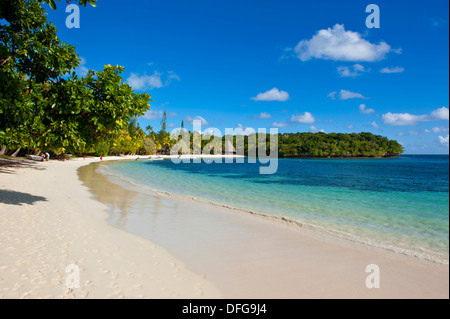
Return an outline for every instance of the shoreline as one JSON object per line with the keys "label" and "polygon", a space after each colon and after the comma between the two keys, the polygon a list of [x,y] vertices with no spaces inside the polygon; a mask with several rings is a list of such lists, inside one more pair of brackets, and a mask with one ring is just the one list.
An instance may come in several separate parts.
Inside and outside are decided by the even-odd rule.
{"label": "shoreline", "polygon": [[[200,203],[233,210],[242,213],[248,214],[281,223],[300,228],[307,229],[325,234],[333,239],[344,240],[363,245],[369,249],[377,249],[381,251],[403,255],[416,258],[421,261],[432,262],[440,265],[449,266],[448,256],[435,252],[431,252],[424,250],[407,248],[383,243],[373,242],[368,238],[364,238],[334,229],[328,228],[318,225],[312,224],[282,216],[270,215],[242,208],[187,195],[179,195],[163,190],[141,185],[112,172],[100,172],[98,169],[97,172],[113,179],[119,179],[120,183],[111,182],[124,187],[123,183],[131,185],[131,188],[145,189],[158,195],[181,200],[191,200]],[[166,159],[172,158],[167,155]],[[211,158],[211,156],[207,156],[204,158]]]}
{"label": "shoreline", "polygon": [[[101,195],[112,199],[118,210],[113,211],[90,190],[84,186],[77,173],[80,167],[86,168],[99,159],[73,159],[65,162],[36,163],[33,167],[16,169],[1,175],[0,186],[13,192],[0,195],[0,298],[243,298],[448,298],[448,267],[410,257],[377,250],[343,240],[334,240],[303,227],[297,227],[222,207],[149,193],[140,198],[120,187],[114,189],[101,183],[97,187]],[[70,290],[64,287],[65,268],[69,262],[80,266],[82,279],[81,289]],[[365,287],[366,265],[379,264],[382,274],[382,289],[369,289]],[[111,222],[138,223],[144,234],[151,233],[154,238],[131,232],[124,227],[110,226]],[[146,219],[144,224],[130,210],[144,203],[140,212]],[[132,160],[137,157],[108,157],[103,160]],[[91,178],[101,178],[99,173],[92,173]],[[119,208],[130,209],[125,215]],[[4,198],[15,203],[5,203]]]}
{"label": "shoreline", "polygon": [[[54,160],[46,163],[22,161],[15,168],[17,161],[5,160],[1,159],[0,182],[0,298],[70,298],[150,298],[154,299],[183,298],[221,298],[221,294],[210,282],[188,270],[180,260],[176,258],[165,249],[139,236],[118,229],[109,225],[106,221],[108,214],[107,206],[92,198],[91,194],[78,178],[77,168],[95,162],[100,162],[98,158],[85,159],[74,159],[66,162]],[[70,288],[65,284],[72,272],[67,271],[70,265],[79,267],[80,288]],[[103,160],[124,159],[108,157]]]}
{"label": "shoreline", "polygon": [[[184,262],[189,269],[204,276],[219,288],[227,298],[297,298],[384,298],[388,297],[399,298],[407,297],[416,298],[427,298],[425,294],[412,293],[415,284],[398,281],[392,277],[403,276],[395,267],[406,269],[406,273],[417,271],[416,267],[425,267],[432,277],[437,273],[448,279],[448,266],[387,250],[347,240],[316,230],[295,226],[281,219],[270,216],[266,218],[258,214],[250,213],[243,214],[241,210],[223,205],[176,196],[166,192],[146,189],[146,195],[137,195],[133,187],[126,187],[127,198],[132,198],[126,204],[125,212],[120,213],[121,208],[110,202],[110,213],[114,210],[108,222],[116,227],[132,232],[163,246]],[[333,294],[301,291],[286,286],[289,281],[310,281],[303,275],[295,279],[284,276],[270,285],[279,289],[284,285],[285,292],[263,291],[267,289],[259,282],[265,278],[248,269],[235,273],[236,268],[245,268],[245,263],[256,265],[260,268],[268,268],[277,273],[278,266],[314,267],[313,264],[302,265],[302,258],[315,260],[317,252],[307,247],[308,252],[301,258],[294,257],[289,266],[281,260],[268,263],[264,260],[258,261],[253,250],[246,250],[246,246],[257,246],[274,259],[272,253],[277,254],[272,247],[258,246],[251,237],[259,237],[262,230],[278,233],[273,239],[278,245],[286,247],[284,252],[298,254],[298,247],[291,244],[292,241],[305,240],[311,243],[312,247],[318,246],[320,251],[338,250],[337,254],[332,254],[331,262],[335,258],[352,269],[355,265],[342,259],[343,255],[364,255],[364,260],[373,260],[374,257],[389,265],[392,280],[396,281],[398,285],[412,285],[408,291],[400,286],[393,287],[392,291],[383,291],[383,293],[370,292],[354,286],[350,289],[347,282],[340,282],[344,290]],[[184,245],[180,245],[157,231],[150,235],[148,230],[152,228],[160,228],[177,237]],[[200,237],[211,241],[211,247],[203,247],[201,241],[191,237],[196,231],[206,233]],[[213,260],[213,258],[224,261],[230,258],[236,259],[232,266],[224,266]],[[246,228],[257,231],[241,233],[235,231],[236,228]],[[448,289],[439,289],[438,296],[448,296]],[[331,265],[323,265],[328,261],[319,259],[318,263],[328,269]],[[236,289],[237,280],[248,287]],[[155,205],[161,206],[156,213],[151,211]],[[359,292],[356,296],[348,291],[352,289]],[[321,279],[316,277],[317,287],[321,285]],[[237,255],[248,253],[248,257],[242,258]],[[441,280],[432,280],[438,287]],[[197,249],[185,248],[197,244]],[[248,281],[245,277],[251,275],[254,279]],[[312,277],[318,276],[317,272],[312,271]],[[192,260],[194,255],[202,261]],[[144,219],[138,219],[137,214],[141,217],[149,215]],[[238,244],[233,236],[241,239]],[[217,251],[226,250],[228,255]],[[124,191],[123,185],[116,185]],[[419,286],[428,284],[422,281]],[[184,228],[193,229],[189,232]],[[121,201],[116,196],[115,201]],[[179,224],[178,219],[184,222]],[[227,235],[222,237],[221,232]],[[215,269],[221,269],[220,273]]]}

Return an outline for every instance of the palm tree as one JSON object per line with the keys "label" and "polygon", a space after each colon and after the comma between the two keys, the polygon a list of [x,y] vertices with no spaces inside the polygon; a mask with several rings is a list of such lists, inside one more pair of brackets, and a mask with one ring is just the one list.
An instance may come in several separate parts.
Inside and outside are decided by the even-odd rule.
{"label": "palm tree", "polygon": [[147,125],[145,129],[148,133],[149,135],[151,135],[149,134],[153,132],[153,127],[151,125]]}

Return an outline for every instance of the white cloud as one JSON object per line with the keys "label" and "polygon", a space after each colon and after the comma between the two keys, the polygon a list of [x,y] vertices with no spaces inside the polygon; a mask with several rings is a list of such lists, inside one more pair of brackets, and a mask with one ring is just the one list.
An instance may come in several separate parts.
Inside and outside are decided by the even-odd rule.
{"label": "white cloud", "polygon": [[352,66],[339,66],[337,69],[337,70],[341,77],[356,77],[360,75],[364,72],[369,72],[369,70],[367,70],[360,64],[355,64]]}
{"label": "white cloud", "polygon": [[417,125],[418,122],[425,121],[427,117],[428,116],[424,115],[419,116],[407,113],[393,113],[389,112],[387,113],[382,115],[383,122],[386,124],[391,125]]}
{"label": "white cloud", "polygon": [[253,128],[249,127],[245,127],[241,124],[239,123],[237,126],[238,129],[239,127],[242,131],[242,133],[237,133],[240,135],[249,135],[255,133],[255,130]]}
{"label": "white cloud", "polygon": [[328,94],[328,97],[334,100],[338,99],[341,100],[356,99],[354,98],[363,99],[369,99],[360,93],[354,92],[353,92],[346,90],[342,90],[339,92],[332,92]]}
{"label": "white cloud", "polygon": [[127,82],[133,89],[138,90],[143,90],[159,88],[163,87],[163,84],[161,78],[162,74],[156,71],[150,76],[146,75],[139,76],[141,75],[134,73],[133,73],[128,77]]}
{"label": "white cloud", "polygon": [[168,79],[166,81],[166,85],[168,85],[170,80],[176,80],[180,81],[180,78],[177,74],[176,75],[174,71],[169,71],[168,74]]}
{"label": "white cloud", "polygon": [[281,91],[276,88],[272,88],[272,89],[262,93],[260,93],[255,97],[250,98],[255,101],[279,101],[284,102],[288,100],[289,98],[289,93],[285,91]]}
{"label": "white cloud", "polygon": [[375,112],[375,110],[371,108],[367,108],[365,104],[360,104],[359,108],[361,113],[366,114],[371,114]]}
{"label": "white cloud", "polygon": [[430,115],[430,117],[434,120],[449,120],[449,109],[445,107],[443,107],[433,111]]}
{"label": "white cloud", "polygon": [[449,135],[448,133],[446,137],[441,136],[437,137],[439,138],[439,142],[445,146],[449,147]]}
{"label": "white cloud", "polygon": [[207,120],[200,116],[196,116],[192,117],[191,116],[187,116],[184,119],[189,125],[193,125],[193,121],[196,120],[197,120],[201,121],[201,125],[205,125],[206,126],[210,125],[210,124]]}
{"label": "white cloud", "polygon": [[381,42],[378,44],[374,44],[364,39],[359,33],[345,30],[344,25],[336,24],[331,28],[319,30],[311,39],[300,41],[295,48],[295,52],[300,60],[305,61],[309,60],[313,58],[340,61],[364,61],[369,62],[378,61],[384,59],[386,54],[391,51],[391,47],[385,42]]}
{"label": "white cloud", "polygon": [[354,127],[353,125],[348,125],[347,128],[351,130],[355,128]]}
{"label": "white cloud", "polygon": [[[149,110],[144,114],[143,118],[150,120],[152,120],[159,119],[163,117],[164,111],[160,110]],[[177,114],[173,112],[170,112],[165,114],[168,116],[166,117],[171,118],[179,116]]]}
{"label": "white cloud", "polygon": [[310,128],[309,128],[312,133],[323,132],[323,133],[326,132],[322,129],[318,130],[320,129],[318,129],[314,126],[310,126]]}
{"label": "white cloud", "polygon": [[89,71],[89,70],[86,66],[86,59],[82,57],[80,57],[81,61],[80,60],[79,66],[76,70],[76,73],[78,73],[78,75],[83,77],[87,75]]}
{"label": "white cloud", "polygon": [[280,128],[287,127],[291,124],[284,122],[273,122],[272,125],[273,127]]}
{"label": "white cloud", "polygon": [[449,132],[449,128],[443,127],[433,127],[432,130],[434,133]]}
{"label": "white cloud", "polygon": [[315,118],[311,113],[307,112],[303,113],[305,114],[299,115],[292,115],[291,119],[289,120],[292,122],[304,124],[310,124],[315,123],[316,119]]}
{"label": "white cloud", "polygon": [[393,113],[389,112],[382,115],[383,123],[390,125],[416,125],[420,122],[430,121],[449,120],[449,108],[443,107],[433,111],[430,115],[415,115],[408,113]]}
{"label": "white cloud", "polygon": [[369,124],[375,128],[375,129],[379,129],[380,128],[378,124],[374,121]]}
{"label": "white cloud", "polygon": [[153,71],[155,72],[150,76],[145,74],[144,75],[140,75],[136,73],[131,73],[126,82],[135,90],[144,90],[142,91],[148,90],[157,89],[161,88],[170,84],[171,80],[180,80],[179,76],[174,73],[173,71],[169,71],[164,81],[162,78],[164,74],[157,71]]}
{"label": "white cloud", "polygon": [[390,67],[386,67],[382,69],[381,68],[380,73],[390,74],[393,73],[400,73],[404,72],[405,69],[402,67],[394,67],[388,68]]}
{"label": "white cloud", "polygon": [[261,119],[269,119],[273,117],[269,114],[270,113],[264,112],[260,113],[259,115],[255,115],[254,118]]}

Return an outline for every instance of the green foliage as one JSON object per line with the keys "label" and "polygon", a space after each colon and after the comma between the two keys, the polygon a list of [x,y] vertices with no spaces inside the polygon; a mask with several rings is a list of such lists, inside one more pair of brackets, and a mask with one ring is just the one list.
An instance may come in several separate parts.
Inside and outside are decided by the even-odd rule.
{"label": "green foliage", "polygon": [[156,144],[152,138],[146,137],[143,141],[143,149],[146,155],[147,154],[155,154],[156,150],[157,149]]}
{"label": "green foliage", "polygon": [[279,155],[282,157],[377,157],[394,156],[403,153],[403,147],[396,141],[390,140],[384,137],[364,132],[358,134],[354,133],[350,134],[336,133],[293,133],[279,134]]}
{"label": "green foliage", "polygon": [[120,133],[118,137],[114,140],[113,145],[110,150],[111,153],[120,154],[134,154],[139,153],[143,148],[143,141],[145,137],[145,133],[137,122],[135,117],[126,124],[126,126]]}
{"label": "green foliage", "polygon": [[[80,63],[74,47],[58,40],[56,27],[47,21],[39,0],[20,0],[12,1],[0,0],[0,19],[4,19],[0,26],[0,145],[5,145],[8,149],[23,148],[49,150],[59,153],[69,152],[82,153],[93,148],[98,153],[105,155],[115,144],[114,140],[123,140],[123,135],[131,135],[126,129],[130,118],[143,115],[149,108],[150,95],[146,94],[135,94],[130,86],[124,82],[120,74],[124,72],[124,67],[106,65],[103,70],[98,72],[90,71],[86,77],[79,78],[73,71]],[[143,130],[141,135],[137,138],[144,138]]]}
{"label": "green foliage", "polygon": [[[91,6],[95,7],[97,6],[96,4],[97,0],[79,0],[79,5],[82,6],[86,6],[88,2]],[[42,3],[48,3],[50,7],[54,10],[56,10],[56,2],[54,1],[61,1],[59,0],[42,0]]]}
{"label": "green foliage", "polygon": [[[353,157],[389,157],[398,155],[404,152],[403,148],[397,141],[386,139],[388,138],[364,132],[351,134],[335,133],[292,133],[278,134],[278,153],[280,157],[344,157],[348,158]],[[200,146],[202,151],[213,153],[220,153],[220,147],[224,150],[226,143],[228,137],[238,152],[239,150],[236,136],[224,136],[221,138],[201,134],[201,145],[197,143],[200,139],[200,133],[195,132],[196,138],[196,144],[194,144],[194,138],[192,133],[185,131],[185,134],[189,134],[190,146],[191,153],[194,146],[200,151]],[[258,133],[247,136],[241,136],[243,140],[244,155],[249,156],[258,154],[256,150],[260,151],[265,147],[267,156],[274,153],[270,151],[270,136]]]}

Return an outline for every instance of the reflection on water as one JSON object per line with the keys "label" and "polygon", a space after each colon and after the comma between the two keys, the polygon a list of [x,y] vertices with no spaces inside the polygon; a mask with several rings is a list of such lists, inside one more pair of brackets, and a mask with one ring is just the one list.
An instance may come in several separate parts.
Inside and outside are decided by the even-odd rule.
{"label": "reflection on water", "polygon": [[[110,162],[102,167],[93,164],[79,168],[79,177],[92,193],[94,198],[110,206],[110,212],[107,222],[111,225],[148,239],[166,249],[185,264],[187,268],[211,281],[227,296],[238,298],[286,298],[301,295],[305,290],[305,277],[297,274],[308,273],[316,267],[320,266],[324,274],[335,272],[334,264],[346,264],[347,254],[332,254],[336,260],[330,259],[329,243],[309,236],[299,236],[299,229],[248,214],[180,198],[157,195],[144,186],[139,186],[106,171],[106,175],[96,173],[97,168],[103,171]],[[362,264],[366,265],[374,261],[369,253]],[[168,177],[153,177],[153,181]],[[341,287],[330,287],[336,290]]]}
{"label": "reflection on water", "polygon": [[131,205],[135,202],[138,193],[130,190],[125,189],[116,184],[110,182],[105,175],[94,173],[102,163],[96,163],[80,167],[78,171],[78,175],[83,184],[89,188],[95,199],[108,205],[110,209],[110,216],[116,221],[111,224],[124,230],[127,223],[128,216]]}

